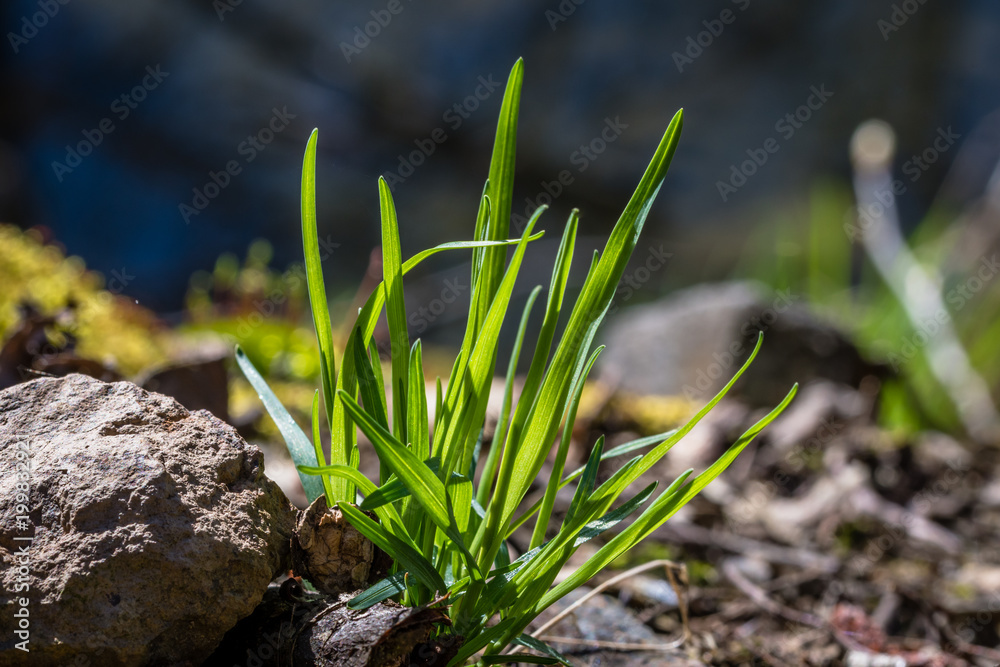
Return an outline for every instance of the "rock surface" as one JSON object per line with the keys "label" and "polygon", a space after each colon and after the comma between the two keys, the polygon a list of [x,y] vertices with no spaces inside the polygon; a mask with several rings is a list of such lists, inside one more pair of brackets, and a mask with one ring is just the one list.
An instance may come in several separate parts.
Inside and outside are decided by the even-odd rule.
{"label": "rock surface", "polygon": [[[0,665],[23,664],[28,654],[17,651],[13,611],[27,597],[30,622],[30,665],[80,664],[109,666],[201,664],[229,629],[256,608],[274,575],[287,568],[289,539],[294,527],[295,511],[277,486],[264,476],[261,452],[241,439],[232,428],[204,411],[190,412],[174,400],[125,382],[105,383],[80,375],[31,381],[0,392],[0,552],[3,561]],[[18,455],[31,461],[27,510],[17,507]],[[16,551],[29,544],[27,563],[15,559]],[[18,582],[30,585],[28,592],[13,593]]]}
{"label": "rock surface", "polygon": [[759,331],[764,333],[764,344],[752,365],[730,393],[752,406],[774,405],[781,400],[795,382],[803,383],[818,378],[857,387],[865,376],[882,374],[882,369],[867,362],[839,330],[817,318],[801,304],[798,296],[789,292],[774,292],[756,283],[738,282],[696,286],[680,291],[660,301],[628,309],[611,322],[603,341],[608,346],[600,361],[601,379],[637,394],[682,395],[694,400],[707,401],[732,378],[753,351]]}

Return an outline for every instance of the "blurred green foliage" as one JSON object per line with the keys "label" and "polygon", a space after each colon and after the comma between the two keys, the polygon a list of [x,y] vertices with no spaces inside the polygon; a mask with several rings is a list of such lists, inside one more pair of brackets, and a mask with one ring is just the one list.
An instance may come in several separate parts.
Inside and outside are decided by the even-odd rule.
{"label": "blurred green foliage", "polygon": [[266,240],[256,240],[250,246],[242,263],[235,255],[227,253],[219,257],[212,272],[200,271],[192,275],[186,299],[187,321],[180,329],[186,332],[211,332],[223,335],[240,345],[256,366],[268,377],[314,382],[319,376],[318,349],[309,316],[309,308],[304,271],[297,263],[282,271],[270,267],[272,248]]}
{"label": "blurred green foliage", "polygon": [[[804,203],[786,207],[752,234],[737,273],[806,297],[812,310],[850,335],[868,359],[888,365],[891,371],[880,392],[880,424],[902,436],[927,427],[954,432],[960,429],[957,411],[931,372],[925,353],[923,331],[909,320],[903,308],[871,264],[860,243],[852,241],[844,226],[854,223],[855,202],[849,186],[828,181],[815,184]],[[995,290],[983,289],[967,298],[945,298],[950,317],[973,365],[993,391],[995,401],[1000,382],[1000,317],[1000,301]],[[954,297],[979,267],[979,259],[964,256],[958,251],[960,226],[954,224],[956,213],[938,208],[931,211],[907,240],[916,258],[942,276],[942,294]]]}
{"label": "blurred green foliage", "polygon": [[166,360],[166,342],[163,329],[153,314],[118,293],[128,288],[128,267],[110,281],[107,289],[102,275],[88,270],[80,257],[66,257],[64,251],[55,245],[45,243],[39,230],[23,231],[14,226],[0,225],[0,324],[0,339],[6,340],[21,321],[20,307],[26,303],[45,315],[66,315],[65,322],[49,334],[54,345],[63,346],[67,331],[76,339],[75,351],[79,356],[98,361],[127,377]]}

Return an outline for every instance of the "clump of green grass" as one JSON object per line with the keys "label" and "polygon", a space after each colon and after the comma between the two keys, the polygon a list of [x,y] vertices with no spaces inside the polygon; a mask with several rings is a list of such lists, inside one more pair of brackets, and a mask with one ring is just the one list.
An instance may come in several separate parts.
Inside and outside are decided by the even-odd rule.
{"label": "clump of green grass", "polygon": [[[584,382],[603,347],[590,350],[673,155],[682,126],[681,110],[672,118],[636,190],[611,233],[605,249],[591,258],[589,272],[560,337],[556,338],[577,231],[578,212],[573,210],[564,228],[528,370],[516,407],[511,400],[514,372],[527,338],[527,320],[543,288],[537,286],[524,309],[506,376],[507,383],[499,420],[478,484],[474,486],[491,381],[496,369],[499,335],[527,244],[542,236],[533,229],[545,207],[537,209],[519,239],[509,239],[517,124],[523,65],[519,60],[510,74],[502,104],[489,175],[480,201],[473,241],[443,244],[402,261],[396,212],[388,185],[379,179],[384,279],[361,310],[337,368],[318,247],[315,207],[316,131],[307,143],[302,176],[302,230],[310,300],[320,351],[322,390],[314,395],[311,442],[286,412],[239,348],[236,357],[284,436],[310,501],[324,494],[364,536],[394,557],[394,572],[352,600],[352,606],[362,608],[393,597],[406,605],[424,605],[447,593],[452,627],[439,630],[464,636],[464,644],[449,665],[500,663],[503,649],[517,643],[537,652],[517,659],[546,664],[569,663],[553,649],[523,631],[547,607],[588,580],[659,527],[729,465],[738,454],[793,399],[795,387],[773,411],[742,435],[716,462],[698,475],[688,470],[657,494],[657,482],[623,498],[627,490],[710,411],[751,363],[762,342],[728,385],[681,428],[604,451],[603,438],[596,443],[585,466],[568,474],[564,468],[573,425]],[[402,277],[430,254],[453,249],[472,249],[472,289],[464,340],[446,385],[438,379],[436,401],[428,405],[419,340],[409,343]],[[635,514],[633,521],[604,544],[570,576],[553,587],[557,575],[578,547]],[[384,305],[390,333],[391,375],[384,379],[371,336]],[[372,442],[380,460],[379,480],[368,480],[358,470],[357,428]],[[555,465],[541,500],[525,509],[522,502],[554,446]],[[572,503],[556,534],[547,539],[557,490],[575,482]],[[511,533],[524,524],[534,525],[530,549],[512,561],[506,544]],[[600,461],[643,450],[603,483],[596,484]],[[326,461],[319,437],[321,408],[329,423],[332,441],[330,460]],[[391,392],[392,415],[388,410],[387,391]]]}

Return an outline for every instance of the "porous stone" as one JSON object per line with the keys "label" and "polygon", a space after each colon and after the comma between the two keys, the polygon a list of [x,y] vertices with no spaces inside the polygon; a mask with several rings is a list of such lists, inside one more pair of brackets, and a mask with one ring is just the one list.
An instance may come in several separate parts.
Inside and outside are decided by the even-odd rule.
{"label": "porous stone", "polygon": [[[76,374],[24,383],[0,392],[0,555],[4,563],[0,596],[0,665],[198,665],[210,654],[226,632],[256,607],[274,576],[288,567],[289,544],[297,513],[277,486],[264,475],[261,451],[242,440],[232,428],[206,411],[190,412],[172,398],[152,393],[126,382],[107,383]],[[28,609],[28,655],[18,649],[16,609]]]}

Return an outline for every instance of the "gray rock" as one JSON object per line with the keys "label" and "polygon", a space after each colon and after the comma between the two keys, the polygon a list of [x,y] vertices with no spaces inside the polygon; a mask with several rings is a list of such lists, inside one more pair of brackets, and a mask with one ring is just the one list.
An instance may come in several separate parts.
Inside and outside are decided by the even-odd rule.
{"label": "gray rock", "polygon": [[[5,564],[2,572],[0,665],[191,665],[201,664],[231,627],[254,610],[274,576],[286,567],[296,512],[277,486],[264,475],[262,454],[238,436],[233,428],[204,411],[189,412],[173,399],[146,391],[128,382],[104,383],[82,375],[35,380],[0,392],[0,554]],[[29,613],[30,655],[16,649],[15,612],[25,597]],[[18,456],[31,461],[27,508],[18,508]],[[26,544],[29,550],[26,563],[14,556]],[[29,591],[14,593],[19,582],[28,584]],[[18,516],[25,515],[27,525],[18,525]]]}
{"label": "gray rock", "polygon": [[607,348],[601,357],[600,378],[627,391],[643,394],[684,395],[695,400],[708,400],[731,379],[752,352],[759,332],[764,331],[764,343],[755,361],[730,394],[752,405],[772,405],[780,401],[795,382],[802,383],[819,378],[856,387],[867,374],[883,375],[883,369],[865,361],[843,333],[816,317],[791,292],[774,292],[757,283],[737,282],[696,286],[677,292],[662,300],[625,310],[613,320],[604,338]]}

